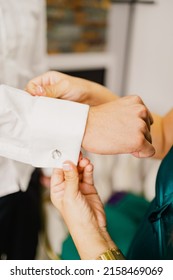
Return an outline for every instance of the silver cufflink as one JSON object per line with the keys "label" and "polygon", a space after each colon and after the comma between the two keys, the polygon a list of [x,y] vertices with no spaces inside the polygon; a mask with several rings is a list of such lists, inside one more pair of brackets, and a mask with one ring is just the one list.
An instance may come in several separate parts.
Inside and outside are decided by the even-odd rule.
{"label": "silver cufflink", "polygon": [[61,156],[61,152],[58,150],[56,149],[52,151],[52,158],[55,159],[59,159]]}

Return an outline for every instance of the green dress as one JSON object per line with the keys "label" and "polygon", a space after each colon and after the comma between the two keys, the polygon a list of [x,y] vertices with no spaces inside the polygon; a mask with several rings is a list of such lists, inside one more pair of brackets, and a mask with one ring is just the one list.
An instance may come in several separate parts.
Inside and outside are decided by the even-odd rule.
{"label": "green dress", "polygon": [[172,147],[166,157],[162,161],[157,175],[156,182],[156,196],[151,203],[147,212],[144,218],[141,223],[128,252],[127,257],[129,259],[149,259],[154,260],[161,259],[173,259],[173,147]]}
{"label": "green dress", "polygon": [[[142,217],[143,217],[150,203],[142,197],[136,195],[124,193],[116,193],[105,206],[105,210],[107,219],[107,227],[110,234],[112,238],[116,243],[123,253],[125,255],[126,255],[133,238],[135,234]],[[63,243],[61,259],[68,260],[78,260],[80,259],[77,251],[70,235],[69,235]]]}

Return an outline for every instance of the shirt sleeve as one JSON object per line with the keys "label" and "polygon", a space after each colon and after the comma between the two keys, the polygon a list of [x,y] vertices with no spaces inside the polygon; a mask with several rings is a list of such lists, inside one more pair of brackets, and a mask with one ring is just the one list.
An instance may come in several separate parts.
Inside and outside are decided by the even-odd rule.
{"label": "shirt sleeve", "polygon": [[62,166],[62,163],[66,160],[70,160],[76,164],[77,164],[78,158],[85,129],[89,107],[90,106],[74,102],[44,97],[32,96],[23,91],[4,85],[0,85],[0,92],[0,156],[6,157],[15,160],[29,164],[35,167],[53,168]]}

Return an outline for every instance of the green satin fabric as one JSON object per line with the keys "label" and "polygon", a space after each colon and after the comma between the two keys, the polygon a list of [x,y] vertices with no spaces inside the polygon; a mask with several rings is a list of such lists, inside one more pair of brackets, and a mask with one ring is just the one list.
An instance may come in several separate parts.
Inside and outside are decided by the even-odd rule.
{"label": "green satin fabric", "polygon": [[128,252],[127,257],[129,259],[173,259],[173,146],[168,154],[162,161],[157,175],[156,182],[156,197],[152,202],[144,218],[141,223]]}
{"label": "green satin fabric", "polygon": [[[110,203],[110,202],[106,203],[105,207],[105,211],[107,219],[107,227],[110,234],[112,238],[123,253],[126,256],[134,236],[140,223],[141,219],[144,215],[149,206],[149,202],[142,197],[130,193],[126,194],[117,202]],[[68,260],[79,260],[80,258],[74,244],[70,235],[64,241],[62,246],[62,250],[61,259]]]}

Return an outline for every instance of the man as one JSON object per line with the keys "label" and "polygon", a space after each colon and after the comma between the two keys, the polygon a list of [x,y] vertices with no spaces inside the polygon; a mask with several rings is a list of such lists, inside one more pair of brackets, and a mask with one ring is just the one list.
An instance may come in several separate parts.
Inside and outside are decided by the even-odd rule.
{"label": "man", "polygon": [[[0,230],[0,259],[31,259],[35,258],[39,228],[40,224],[39,203],[40,199],[39,190],[39,171],[35,169],[30,165],[11,160],[1,156],[0,161]],[[20,0],[16,1],[10,0],[0,0],[0,63],[1,67],[0,72],[0,84],[6,84],[13,87],[23,89],[27,81],[36,75],[38,75],[47,69],[45,62],[46,46],[46,30],[45,25],[46,21],[44,0],[36,0],[26,1]],[[1,139],[5,136],[4,125],[3,127],[5,115],[8,123],[8,113],[5,107],[6,103],[1,102],[1,110],[5,110],[0,117],[0,137]]]}

